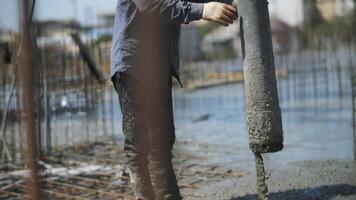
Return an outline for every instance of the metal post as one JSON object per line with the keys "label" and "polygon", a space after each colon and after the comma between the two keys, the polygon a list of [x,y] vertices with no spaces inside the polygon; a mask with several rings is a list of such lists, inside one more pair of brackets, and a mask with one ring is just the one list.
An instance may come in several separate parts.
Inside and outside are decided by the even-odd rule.
{"label": "metal post", "polygon": [[[354,143],[354,159],[356,162],[356,75],[355,68],[353,64],[352,53],[350,53],[350,67],[352,71],[352,78],[351,83],[352,93],[352,97],[353,115],[353,125]],[[354,41],[351,37],[350,48],[349,52],[350,51],[354,52],[355,50],[355,48],[351,48],[352,45],[355,45]],[[356,0],[354,0],[354,18],[356,15]],[[356,20],[354,20],[354,28],[355,30],[356,28]]]}
{"label": "metal post", "polygon": [[47,75],[44,81],[44,116],[45,114],[44,118],[45,122],[44,121],[45,127],[45,131],[44,131],[46,135],[46,149],[47,153],[50,153],[52,150],[52,144],[51,125],[51,115],[52,115],[50,103],[50,95],[48,91],[48,84],[47,77],[48,79]]}
{"label": "metal post", "polygon": [[352,60],[350,63],[350,71],[351,89],[352,107],[352,125],[354,140],[354,160],[356,160],[356,76],[355,69],[354,71],[352,64]]}
{"label": "metal post", "polygon": [[26,124],[25,128],[27,135],[27,158],[26,163],[27,167],[31,170],[30,176],[28,181],[29,195],[31,200],[40,200],[41,198],[39,186],[39,182],[38,173],[39,170],[38,165],[39,149],[38,144],[38,137],[36,133],[36,114],[35,112],[37,104],[35,100],[35,75],[34,60],[33,45],[33,41],[31,37],[31,16],[30,12],[31,4],[29,0],[22,0],[22,11],[23,25],[22,29],[23,45],[21,64],[21,79],[23,96],[23,102],[24,116]]}
{"label": "metal post", "polygon": [[356,95],[355,93],[356,87],[354,86],[355,84],[355,79],[353,76],[352,81],[353,81],[352,85],[353,83],[352,90],[352,99],[353,115],[353,127],[354,143],[354,159],[356,162],[356,101],[355,103],[356,99]]}
{"label": "metal post", "polygon": [[278,92],[276,80],[274,57],[272,44],[272,40],[267,0],[239,0],[238,5],[240,16],[242,45],[244,60],[245,92],[246,100],[247,124],[249,136],[250,147],[255,154],[256,164],[257,182],[258,200],[268,200],[268,190],[265,181],[265,173],[263,161],[261,153],[276,152],[282,150],[283,146],[283,135],[281,114],[279,105]]}
{"label": "metal post", "polygon": [[72,33],[71,36],[74,42],[78,47],[79,48],[79,52],[81,56],[88,66],[89,69],[91,74],[97,79],[100,84],[104,84],[106,83],[106,79],[104,75],[100,69],[96,66],[96,64],[90,54],[89,49],[85,46],[80,37],[78,33]]}

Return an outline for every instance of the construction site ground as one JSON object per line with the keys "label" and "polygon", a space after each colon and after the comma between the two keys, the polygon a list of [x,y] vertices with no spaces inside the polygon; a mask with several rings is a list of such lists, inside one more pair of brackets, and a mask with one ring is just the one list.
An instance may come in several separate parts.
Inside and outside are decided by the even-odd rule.
{"label": "construction site ground", "polygon": [[[132,192],[129,185],[129,178],[123,162],[122,141],[108,140],[101,142],[97,142],[90,145],[80,145],[64,149],[58,149],[50,156],[45,156],[41,162],[42,174],[42,191],[46,199],[72,199],[76,200],[97,199],[133,199]],[[257,199],[255,183],[255,172],[253,163],[249,161],[232,165],[228,163],[214,163],[214,157],[223,155],[213,155],[208,152],[214,152],[214,146],[207,144],[192,145],[188,142],[178,142],[175,149],[175,157],[174,162],[179,183],[184,199],[243,200]],[[314,199],[351,200],[356,199],[356,163],[351,161],[332,160],[316,161],[300,161],[281,164],[274,164],[267,161],[266,165],[268,176],[268,183],[270,194],[270,199],[289,199],[294,200]],[[25,177],[27,171],[19,169],[7,171],[3,170],[0,175],[0,199],[24,199],[27,186]]]}

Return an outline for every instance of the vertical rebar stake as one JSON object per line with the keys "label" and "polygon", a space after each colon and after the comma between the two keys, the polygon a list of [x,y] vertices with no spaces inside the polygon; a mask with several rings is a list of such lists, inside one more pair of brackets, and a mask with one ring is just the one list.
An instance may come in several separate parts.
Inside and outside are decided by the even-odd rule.
{"label": "vertical rebar stake", "polygon": [[34,60],[33,45],[33,41],[31,37],[31,16],[30,12],[31,4],[29,0],[22,0],[22,13],[23,23],[22,30],[23,44],[21,64],[21,70],[20,70],[23,93],[23,108],[25,121],[26,125],[27,141],[27,156],[26,165],[30,170],[30,174],[28,182],[29,196],[31,200],[41,200],[40,194],[38,172],[39,171],[38,164],[39,149],[38,144],[38,138],[36,134],[36,114],[35,112],[37,104],[35,100],[35,77]]}

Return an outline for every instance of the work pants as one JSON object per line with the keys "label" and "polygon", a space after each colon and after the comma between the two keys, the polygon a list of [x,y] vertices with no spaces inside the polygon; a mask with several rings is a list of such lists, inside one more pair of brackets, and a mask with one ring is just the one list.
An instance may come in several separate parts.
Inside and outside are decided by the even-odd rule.
{"label": "work pants", "polygon": [[162,74],[158,76],[148,76],[141,79],[126,73],[117,73],[114,82],[117,91],[119,95],[120,104],[123,117],[122,125],[125,138],[124,144],[125,156],[125,160],[129,169],[131,181],[134,191],[138,199],[149,200],[182,200],[180,194],[172,163],[172,150],[175,139],[175,131],[173,118],[172,97],[172,72],[167,74]]}

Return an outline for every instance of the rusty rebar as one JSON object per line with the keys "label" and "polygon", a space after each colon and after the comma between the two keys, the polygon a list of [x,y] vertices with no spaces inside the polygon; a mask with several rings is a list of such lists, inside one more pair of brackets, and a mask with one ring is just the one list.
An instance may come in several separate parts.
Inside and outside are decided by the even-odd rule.
{"label": "rusty rebar", "polygon": [[31,7],[31,0],[22,0],[22,15],[23,19],[22,34],[23,42],[21,64],[21,68],[20,72],[21,78],[23,97],[23,106],[24,118],[26,123],[25,128],[27,135],[27,156],[26,165],[30,170],[30,174],[28,184],[28,189],[29,199],[34,200],[40,200],[41,198],[40,192],[38,171],[39,171],[38,163],[39,151],[38,136],[36,133],[36,106],[37,104],[35,100],[35,71],[34,62],[33,41],[31,35],[31,23],[32,17],[34,0]]}

